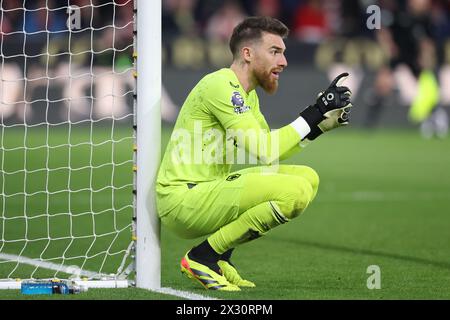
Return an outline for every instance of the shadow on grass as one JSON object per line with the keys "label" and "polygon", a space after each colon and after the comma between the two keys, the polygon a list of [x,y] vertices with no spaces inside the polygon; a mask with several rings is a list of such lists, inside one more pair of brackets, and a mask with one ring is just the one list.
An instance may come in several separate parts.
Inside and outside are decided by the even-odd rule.
{"label": "shadow on grass", "polygon": [[337,245],[309,241],[301,240],[284,239],[275,237],[272,237],[271,240],[282,242],[297,243],[295,244],[321,249],[347,253],[365,255],[374,256],[393,259],[401,260],[424,265],[437,267],[439,268],[450,269],[450,263],[441,261],[435,261],[423,258],[410,256],[399,254],[384,252],[375,250],[359,249]]}

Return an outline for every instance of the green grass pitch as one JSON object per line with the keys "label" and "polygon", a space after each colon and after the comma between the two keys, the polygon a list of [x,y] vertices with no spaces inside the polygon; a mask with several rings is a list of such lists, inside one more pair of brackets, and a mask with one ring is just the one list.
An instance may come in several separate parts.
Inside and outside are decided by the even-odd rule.
{"label": "green grass pitch", "polygon": [[[187,240],[177,238],[162,227],[162,286],[223,299],[450,299],[450,140],[424,140],[414,130],[385,130],[367,131],[345,128],[319,138],[294,158],[285,163],[310,165],[320,174],[321,182],[317,198],[300,218],[271,231],[267,236],[237,248],[233,260],[243,275],[257,284],[257,288],[245,289],[237,293],[208,292],[179,274],[179,260],[190,247],[203,239]],[[56,170],[47,181],[39,171],[27,178],[27,192],[42,189],[43,178],[49,190],[94,188],[100,200],[91,201],[91,196],[81,191],[71,199],[64,191],[48,201],[43,198],[29,199],[27,211],[47,211],[55,213],[72,212],[79,215],[80,221],[70,228],[65,215],[51,217],[51,230],[39,230],[43,218],[36,217],[28,226],[20,217],[23,212],[23,201],[19,198],[0,202],[0,207],[9,218],[17,214],[17,219],[0,220],[0,228],[9,239],[22,237],[25,231],[29,238],[38,238],[49,234],[53,237],[74,235],[87,237],[94,232],[101,235],[111,228],[124,229],[111,252],[126,247],[130,238],[129,226],[132,209],[128,205],[131,198],[131,185],[114,191],[107,187],[112,184],[117,186],[131,184],[131,140],[125,139],[113,148],[111,144],[99,145],[92,150],[85,146],[80,146],[76,153],[68,154],[65,148],[54,148],[48,156],[37,148],[25,159],[22,153],[13,151],[6,157],[1,157],[1,167],[10,171],[18,170],[26,160],[27,166],[55,165],[70,158],[72,167],[82,168],[88,164],[98,167],[91,172],[80,170],[69,179],[67,170]],[[175,297],[130,288],[110,290],[96,289],[74,296],[52,296],[43,298],[56,299],[174,299]],[[90,250],[86,267],[93,270],[98,263],[104,263],[105,271],[118,258],[98,254],[102,245],[111,243],[111,239],[104,235]],[[45,142],[56,145],[68,139],[66,129],[58,129],[48,141],[46,131],[29,132],[31,146]],[[23,174],[0,175],[2,192],[23,191]],[[381,272],[381,289],[367,289],[367,279],[372,275],[366,272],[370,265],[378,265]],[[29,256],[39,256],[44,248],[38,242],[26,248],[22,254]],[[21,299],[25,298],[16,290],[1,290],[0,299]],[[79,141],[86,141],[89,131],[80,129],[71,132],[72,138]],[[80,239],[80,244],[70,246],[67,256],[75,256],[86,249]],[[93,134],[93,139],[111,138],[111,131],[99,130]],[[12,131],[10,137],[2,136],[9,148],[24,142],[14,140]],[[97,166],[111,162],[124,162],[112,176],[112,166]],[[123,209],[112,222],[111,203],[114,194],[113,206]],[[4,278],[12,267],[0,263],[0,275]],[[167,143],[171,129],[163,127],[163,146]],[[91,210],[96,212],[94,219],[85,217],[82,213]],[[11,243],[1,251],[10,253],[16,249]],[[44,257],[52,257],[52,248],[44,251]],[[75,258],[64,262],[74,265],[80,261]],[[31,270],[18,268],[14,275]]]}

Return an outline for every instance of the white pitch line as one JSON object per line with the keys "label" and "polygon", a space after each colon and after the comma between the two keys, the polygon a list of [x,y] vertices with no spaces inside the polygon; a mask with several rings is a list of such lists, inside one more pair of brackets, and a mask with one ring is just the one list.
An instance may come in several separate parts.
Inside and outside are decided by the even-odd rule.
{"label": "white pitch line", "polygon": [[[0,253],[0,260],[4,260],[12,262],[20,263],[34,266],[70,274],[74,274],[78,276],[84,276],[90,278],[95,278],[108,277],[108,275],[82,269],[76,266],[67,266],[59,264],[48,262],[11,254]],[[215,298],[206,296],[186,291],[177,290],[172,288],[164,287],[163,288],[150,290],[154,292],[180,297],[190,300],[218,300]],[[12,286],[7,288],[12,288],[16,289],[20,288],[20,283],[18,282]],[[101,288],[102,286],[101,281],[97,282],[93,281],[96,283],[94,287]],[[83,281],[79,282],[83,284]]]}
{"label": "white pitch line", "polygon": [[164,288],[157,289],[152,291],[165,294],[176,296],[190,300],[218,300],[218,299],[211,297],[206,296],[186,291],[177,290],[172,288],[162,287]]}
{"label": "white pitch line", "polygon": [[108,275],[96,272],[81,269],[77,266],[67,266],[50,262],[42,261],[34,259],[16,255],[10,254],[0,253],[0,259],[3,260],[30,265],[43,268],[75,275],[80,276],[91,278],[96,278],[107,277]]}

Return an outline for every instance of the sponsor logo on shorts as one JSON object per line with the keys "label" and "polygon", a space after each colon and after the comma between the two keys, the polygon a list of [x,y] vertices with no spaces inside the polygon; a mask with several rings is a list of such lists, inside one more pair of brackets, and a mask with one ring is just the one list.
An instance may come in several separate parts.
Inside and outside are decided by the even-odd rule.
{"label": "sponsor logo on shorts", "polygon": [[233,174],[229,176],[228,176],[226,180],[228,181],[232,181],[237,179],[242,175],[240,174]]}

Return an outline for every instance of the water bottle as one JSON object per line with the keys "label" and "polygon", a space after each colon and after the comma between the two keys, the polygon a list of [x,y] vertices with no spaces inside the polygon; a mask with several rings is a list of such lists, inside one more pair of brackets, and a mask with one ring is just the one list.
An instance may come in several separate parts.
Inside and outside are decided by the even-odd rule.
{"label": "water bottle", "polygon": [[45,294],[49,295],[54,294],[77,294],[81,292],[86,291],[86,287],[81,287],[77,285],[62,281],[50,280],[44,281],[32,280],[27,281],[22,281],[21,286],[21,294]]}

